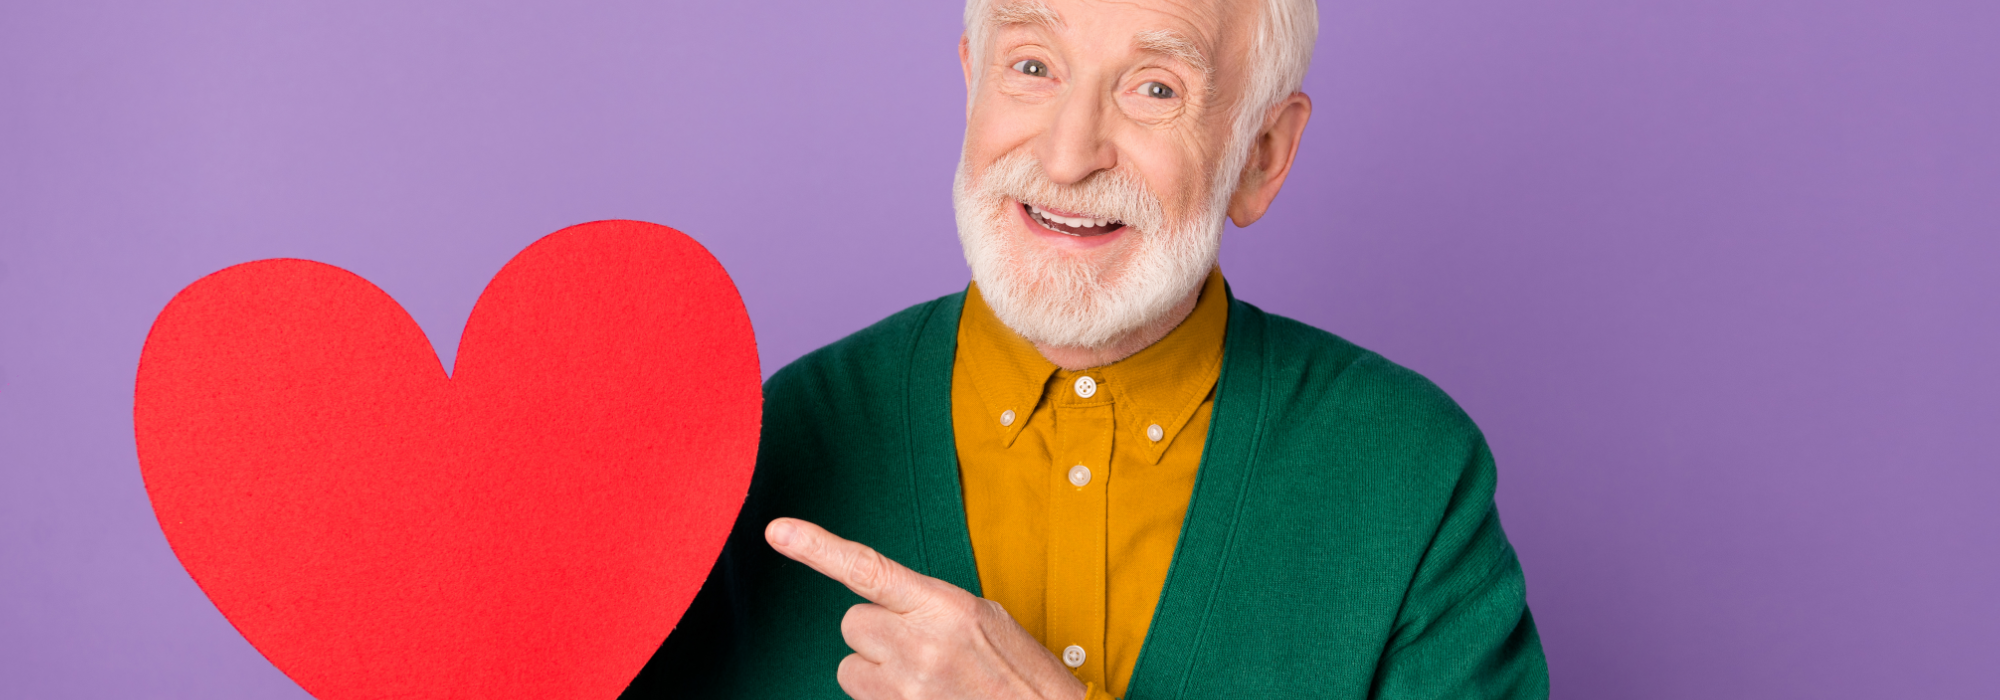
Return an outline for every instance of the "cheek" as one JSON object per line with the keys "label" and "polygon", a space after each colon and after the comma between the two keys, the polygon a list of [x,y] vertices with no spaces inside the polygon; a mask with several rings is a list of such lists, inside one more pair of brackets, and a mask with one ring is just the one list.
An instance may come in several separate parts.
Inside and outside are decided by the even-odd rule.
{"label": "cheek", "polygon": [[1002,96],[988,94],[975,103],[969,113],[965,138],[965,149],[968,160],[981,165],[989,164],[1008,154],[1024,148],[1041,130],[1041,121],[1035,111],[1011,102]]}
{"label": "cheek", "polygon": [[1126,157],[1148,186],[1161,201],[1168,214],[1177,217],[1204,203],[1209,177],[1202,165],[1211,160],[1193,148],[1192,144],[1179,142],[1176,138],[1126,150]]}

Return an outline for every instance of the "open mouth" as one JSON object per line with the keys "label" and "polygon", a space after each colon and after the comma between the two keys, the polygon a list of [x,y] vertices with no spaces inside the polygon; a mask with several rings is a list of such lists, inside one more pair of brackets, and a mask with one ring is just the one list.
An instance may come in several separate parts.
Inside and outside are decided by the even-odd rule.
{"label": "open mouth", "polygon": [[1073,214],[1022,203],[1030,219],[1049,230],[1075,237],[1091,237],[1104,235],[1123,228],[1125,224],[1115,219],[1098,218],[1080,214]]}

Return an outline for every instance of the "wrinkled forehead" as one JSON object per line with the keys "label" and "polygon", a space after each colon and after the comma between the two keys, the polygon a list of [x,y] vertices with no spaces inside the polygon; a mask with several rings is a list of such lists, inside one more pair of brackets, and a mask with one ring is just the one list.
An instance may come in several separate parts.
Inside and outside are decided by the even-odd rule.
{"label": "wrinkled forehead", "polygon": [[1054,35],[1108,41],[1130,40],[1133,49],[1164,54],[1207,70],[1246,39],[1249,26],[1254,20],[1257,3],[1246,0],[988,0],[968,9],[967,26],[983,36],[1008,28],[1035,28]]}
{"label": "wrinkled forehead", "polygon": [[1116,15],[1130,19],[1162,16],[1175,18],[1210,29],[1229,23],[1238,15],[1253,9],[1257,3],[1246,0],[975,0],[974,7],[968,7],[967,21],[982,20],[990,24],[1016,22],[1036,22],[1060,24],[1065,12],[1076,14]]}

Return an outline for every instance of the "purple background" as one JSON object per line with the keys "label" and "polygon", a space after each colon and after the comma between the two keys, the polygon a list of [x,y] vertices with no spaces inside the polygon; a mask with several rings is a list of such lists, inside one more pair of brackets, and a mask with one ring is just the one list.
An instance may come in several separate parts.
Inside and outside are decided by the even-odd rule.
{"label": "purple background", "polygon": [[[1523,561],[1559,698],[2000,697],[2000,509],[1995,437],[2000,405],[2000,5],[1987,0],[1678,0],[1674,2],[1358,0],[1323,3],[1322,38],[1307,88],[1317,105],[1295,173],[1266,222],[1229,234],[1223,264],[1241,297],[1345,335],[1431,377],[1458,398],[1489,433],[1501,464],[1500,508]],[[476,294],[507,258],[543,234],[587,219],[638,218],[680,227],[708,245],[734,274],[758,327],[766,371],[904,306],[959,288],[967,278],[953,232],[948,189],[963,127],[956,2],[576,3],[39,3],[0,4],[0,697],[302,697],[231,629],[176,563],[148,507],[129,435],[131,378],[149,321],[178,288],[231,263],[286,255],[353,269],[395,295],[434,338],[448,365]]]}

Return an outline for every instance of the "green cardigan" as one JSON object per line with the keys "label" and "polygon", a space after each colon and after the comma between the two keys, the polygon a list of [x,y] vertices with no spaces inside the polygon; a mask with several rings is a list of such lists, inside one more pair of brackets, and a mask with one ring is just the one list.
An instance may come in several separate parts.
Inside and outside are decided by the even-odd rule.
{"label": "green cardigan", "polygon": [[[1421,376],[1327,333],[1232,298],[1223,365],[1196,485],[1168,575],[1126,698],[1317,697],[1360,698],[1544,698],[1549,690],[1545,660],[1525,599],[1523,575],[1494,508],[1495,469],[1483,436],[1451,399]],[[846,609],[863,601],[840,584],[778,555],[762,540],[763,525],[779,515],[807,519],[924,573],[978,594],[979,583],[964,516],[951,418],[951,377],[963,292],[910,308],[786,366],[766,384],[762,440],[749,495],[722,557],[682,621],[624,697],[843,698],[834,670],[849,651],[839,630]]]}

